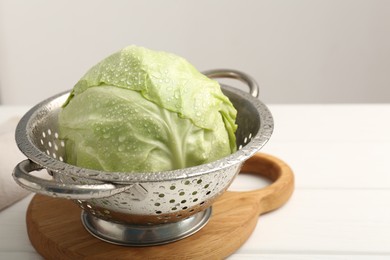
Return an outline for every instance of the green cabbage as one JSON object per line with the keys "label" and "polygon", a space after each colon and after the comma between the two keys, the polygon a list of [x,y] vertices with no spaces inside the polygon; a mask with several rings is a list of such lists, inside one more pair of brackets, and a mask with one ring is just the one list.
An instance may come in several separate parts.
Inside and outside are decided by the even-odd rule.
{"label": "green cabbage", "polygon": [[141,47],[129,46],[103,60],[88,71],[74,87],[59,115],[59,130],[60,138],[66,141],[66,161],[71,164],[86,168],[108,171],[136,172],[164,171],[199,165],[219,159],[236,151],[235,131],[237,127],[235,123],[236,111],[230,101],[222,92],[218,83],[200,73],[184,59],[170,53],[154,51]]}

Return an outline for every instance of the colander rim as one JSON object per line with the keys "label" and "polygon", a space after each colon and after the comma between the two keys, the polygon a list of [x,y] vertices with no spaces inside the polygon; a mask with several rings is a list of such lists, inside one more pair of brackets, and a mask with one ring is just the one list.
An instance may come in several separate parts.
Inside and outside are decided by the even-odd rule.
{"label": "colander rim", "polygon": [[257,109],[260,122],[259,130],[246,145],[232,154],[215,161],[209,163],[177,170],[153,172],[111,172],[82,168],[59,160],[48,155],[40,150],[32,141],[28,133],[28,128],[31,122],[36,116],[36,114],[49,105],[59,99],[65,99],[70,92],[69,90],[60,93],[46,99],[31,108],[21,119],[16,127],[15,138],[18,147],[23,154],[30,160],[48,170],[53,172],[71,175],[71,176],[106,182],[122,184],[167,181],[180,180],[200,176],[218,170],[229,168],[242,163],[253,155],[258,151],[267,143],[271,136],[273,131],[274,123],[271,112],[265,104],[257,98],[239,89],[221,84],[222,89],[233,93],[248,100]]}

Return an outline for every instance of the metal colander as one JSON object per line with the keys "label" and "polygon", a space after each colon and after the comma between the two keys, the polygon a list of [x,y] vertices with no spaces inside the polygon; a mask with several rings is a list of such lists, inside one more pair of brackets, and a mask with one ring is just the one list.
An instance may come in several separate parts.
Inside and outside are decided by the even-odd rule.
{"label": "metal colander", "polygon": [[[229,186],[245,161],[260,149],[270,138],[273,128],[273,119],[268,109],[258,98],[258,86],[252,78],[241,72],[230,70],[212,70],[204,73],[211,78],[233,78],[243,81],[249,86],[250,94],[233,87],[222,85],[222,90],[229,98],[238,112],[236,122],[238,126],[236,134],[238,151],[231,155],[213,162],[194,167],[170,171],[141,173],[107,172],[81,168],[66,163],[65,142],[59,139],[57,117],[70,92],[61,93],[38,104],[23,116],[16,129],[16,141],[19,148],[28,158],[17,165],[13,173],[15,181],[23,187],[34,192],[51,196],[72,199],[82,208],[82,221],[87,230],[96,237],[109,242],[124,245],[153,245],[171,242],[192,234],[204,226],[211,215],[211,205]],[[45,168],[51,176],[52,180],[42,179],[30,173]]]}

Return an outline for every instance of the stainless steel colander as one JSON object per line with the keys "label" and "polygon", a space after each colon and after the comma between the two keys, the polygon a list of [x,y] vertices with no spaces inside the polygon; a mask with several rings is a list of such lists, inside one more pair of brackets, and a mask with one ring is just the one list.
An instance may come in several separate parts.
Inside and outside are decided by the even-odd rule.
{"label": "stainless steel colander", "polygon": [[[260,149],[270,138],[273,128],[273,121],[271,113],[257,97],[259,92],[258,85],[251,77],[241,72],[232,70],[212,70],[204,73],[211,78],[234,78],[244,82],[249,86],[249,93],[222,84],[223,91],[229,98],[238,112],[237,121],[238,128],[236,134],[238,151],[231,155],[211,163],[189,168],[170,171],[142,173],[106,172],[76,167],[66,163],[65,142],[59,139],[57,117],[62,105],[68,97],[69,92],[61,93],[38,104],[23,116],[16,129],[16,141],[19,148],[28,158],[17,165],[13,173],[15,181],[21,186],[34,192],[55,197],[73,199],[82,209],[82,222],[89,232],[100,239],[116,244],[142,246],[169,243],[193,234],[206,224],[211,214],[211,205],[229,186],[245,161]],[[31,173],[45,168],[51,176],[52,180],[42,179]]]}

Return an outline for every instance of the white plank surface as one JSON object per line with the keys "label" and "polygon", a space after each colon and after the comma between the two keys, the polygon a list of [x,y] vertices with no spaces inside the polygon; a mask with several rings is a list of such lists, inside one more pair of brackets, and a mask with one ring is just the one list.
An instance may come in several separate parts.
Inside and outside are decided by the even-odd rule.
{"label": "white plank surface", "polygon": [[288,203],[282,209],[260,216],[258,224],[253,235],[237,253],[253,254],[270,252],[286,254],[312,253],[313,254],[321,252],[325,254],[386,254],[390,256],[390,207],[388,207],[390,200],[390,190],[360,189],[355,190],[341,189],[297,189]]}
{"label": "white plank surface", "polygon": [[29,240],[27,235],[26,220],[26,213],[27,207],[32,197],[32,194],[24,199],[0,212],[0,226],[1,230],[0,235],[0,259],[21,259],[19,260],[26,259],[32,260],[39,259],[43,259],[36,252]]}
{"label": "white plank surface", "polygon": [[289,164],[295,172],[297,188],[390,188],[389,159],[389,155],[390,141],[361,141],[357,142],[317,141],[306,142],[294,141],[289,142],[275,141],[271,141],[262,151],[278,156]]}
{"label": "white plank surface", "polygon": [[324,141],[351,142],[358,143],[364,141],[390,141],[390,126],[389,122],[390,114],[390,108],[389,104],[369,104],[363,105],[359,104],[351,105],[340,104],[338,105],[270,105],[269,107],[273,115],[275,123],[274,135],[272,137],[271,142],[278,141],[284,141],[288,142],[295,141],[305,142],[318,141]]}
{"label": "white plank surface", "polygon": [[[294,171],[296,180],[296,189],[290,201],[283,207],[273,212],[260,216],[258,224],[249,240],[233,255],[228,259],[268,259],[272,260],[323,259],[339,260],[344,259],[372,259],[377,260],[390,259],[390,176],[389,172],[390,128],[390,105],[269,105],[275,119],[275,129],[273,137],[262,151],[275,155],[288,163]],[[28,241],[25,224],[25,213],[30,197],[0,212],[0,259],[40,259]],[[262,188],[268,182],[249,176],[240,176],[229,189],[238,191]],[[24,112],[27,108],[0,107],[0,123],[10,117]]]}

